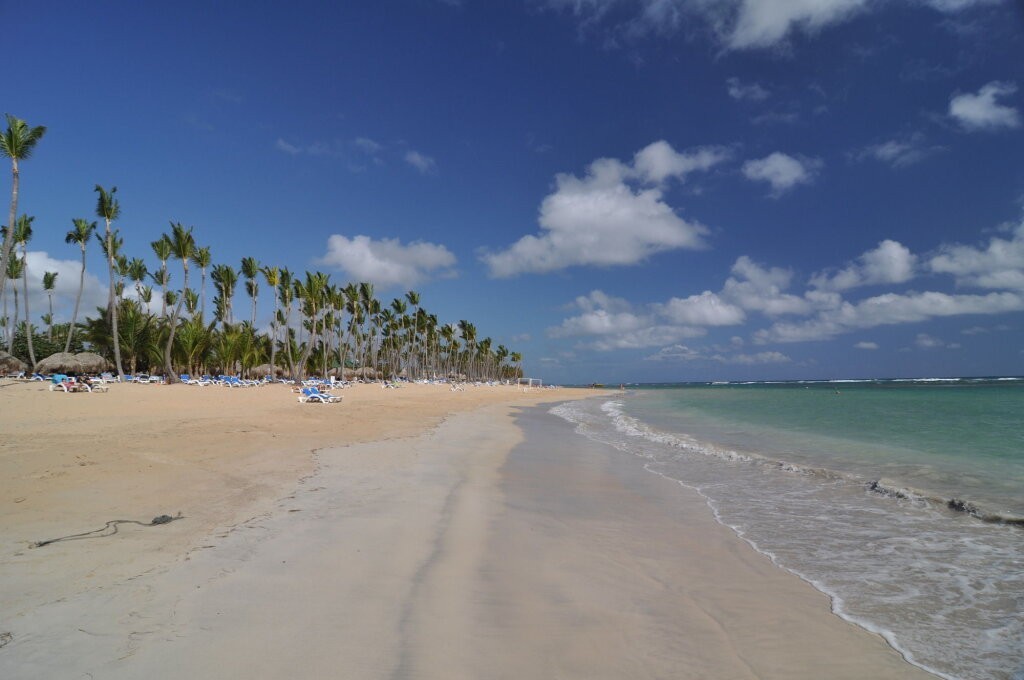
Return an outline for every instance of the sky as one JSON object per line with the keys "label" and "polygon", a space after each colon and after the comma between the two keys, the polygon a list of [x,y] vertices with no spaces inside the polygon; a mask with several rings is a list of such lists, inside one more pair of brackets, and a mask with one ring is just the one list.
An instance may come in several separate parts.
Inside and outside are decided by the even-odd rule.
{"label": "sky", "polygon": [[[36,216],[28,260],[31,277],[58,271],[54,316],[67,320],[77,289],[81,252],[63,241],[74,217],[96,218],[94,185],[117,186],[125,254],[159,267],[149,245],[177,221],[193,227],[197,243],[211,247],[214,262],[238,265],[243,256],[294,271],[329,271],[333,283],[370,280],[384,303],[413,289],[443,324],[469,319],[483,336],[523,354],[525,374],[553,383],[633,382],[1021,375],[1024,365],[1024,3],[1008,0],[386,0],[374,2],[0,2],[0,19],[8,27],[4,111],[48,130],[31,158],[22,163],[19,212]],[[103,255],[95,245],[89,249],[84,310],[103,304],[106,294]],[[268,325],[273,298],[262,285],[257,325]],[[34,318],[46,310],[47,299],[34,291],[30,300]],[[10,174],[0,170],[0,195],[10,190]],[[235,310],[250,305],[240,285]]]}

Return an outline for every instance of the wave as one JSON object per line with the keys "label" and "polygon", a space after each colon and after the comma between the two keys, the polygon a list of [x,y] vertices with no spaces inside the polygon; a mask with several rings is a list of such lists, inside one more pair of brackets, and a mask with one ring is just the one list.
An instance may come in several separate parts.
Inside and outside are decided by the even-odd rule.
{"label": "wave", "polygon": [[[863,486],[867,491],[898,500],[922,503],[947,510],[959,515],[967,515],[987,523],[1004,525],[1024,529],[1024,517],[986,508],[972,500],[956,497],[946,497],[934,491],[909,487],[887,479],[866,479],[858,474],[817,466],[802,465],[756,453],[735,451],[700,441],[689,435],[658,430],[624,412],[622,401],[611,400],[602,404],[601,409],[610,419],[616,430],[628,436],[637,437],[673,448],[717,458],[724,461],[756,464],[783,472],[817,478],[823,481],[848,483]],[[558,416],[566,412],[553,411]]]}

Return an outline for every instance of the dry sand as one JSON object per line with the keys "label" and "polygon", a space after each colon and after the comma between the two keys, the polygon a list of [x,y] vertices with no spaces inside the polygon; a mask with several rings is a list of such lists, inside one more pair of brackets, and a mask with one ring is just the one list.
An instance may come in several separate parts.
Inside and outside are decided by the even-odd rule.
{"label": "dry sand", "polygon": [[[535,391],[481,387],[453,393],[443,386],[410,386],[394,391],[366,385],[345,391],[342,405],[299,405],[286,387],[244,389],[115,385],[108,394],[57,394],[34,382],[0,388],[0,677],[7,678],[765,678],[931,678],[907,664],[881,640],[831,615],[826,597],[771,563],[714,521],[704,504],[667,480],[628,469],[611,452],[563,439],[557,452],[521,432],[513,420],[515,406],[589,395],[585,390]],[[184,519],[153,528],[122,524],[116,536],[28,547],[31,542],[98,528],[111,519],[142,519],[181,511]]]}

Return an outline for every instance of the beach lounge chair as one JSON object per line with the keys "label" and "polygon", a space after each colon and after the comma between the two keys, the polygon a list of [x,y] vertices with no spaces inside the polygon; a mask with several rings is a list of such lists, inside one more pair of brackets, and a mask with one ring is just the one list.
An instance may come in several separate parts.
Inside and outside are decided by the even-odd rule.
{"label": "beach lounge chair", "polygon": [[314,387],[303,387],[297,401],[301,403],[338,403],[342,401],[342,397],[328,393],[320,392],[318,388]]}

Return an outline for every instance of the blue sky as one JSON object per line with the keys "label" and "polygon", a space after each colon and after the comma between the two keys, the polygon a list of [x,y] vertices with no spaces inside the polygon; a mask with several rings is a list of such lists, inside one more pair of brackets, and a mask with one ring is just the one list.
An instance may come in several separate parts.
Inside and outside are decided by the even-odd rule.
{"label": "blue sky", "polygon": [[[19,27],[7,44],[6,111],[49,129],[33,157],[23,164],[20,210],[36,216],[29,271],[59,271],[55,316],[67,318],[77,285],[78,251],[62,241],[74,217],[93,217],[95,184],[119,187],[125,253],[157,265],[149,246],[174,220],[194,226],[198,244],[211,246],[214,261],[237,265],[244,255],[294,270],[328,270],[336,283],[371,279],[385,302],[413,287],[442,322],[475,321],[480,333],[523,353],[527,372],[553,382],[696,380],[1024,374],[1024,8],[1013,0],[508,0],[387,0],[371,3],[37,3],[0,5],[4,25]],[[92,248],[88,300],[105,300],[101,254]],[[261,322],[269,320],[271,295],[260,299]],[[241,289],[235,309],[248,307]]]}

